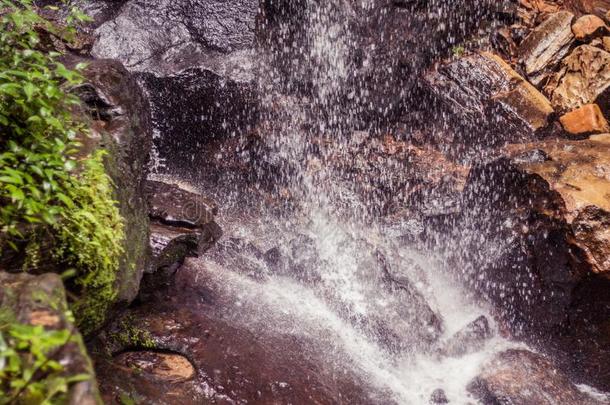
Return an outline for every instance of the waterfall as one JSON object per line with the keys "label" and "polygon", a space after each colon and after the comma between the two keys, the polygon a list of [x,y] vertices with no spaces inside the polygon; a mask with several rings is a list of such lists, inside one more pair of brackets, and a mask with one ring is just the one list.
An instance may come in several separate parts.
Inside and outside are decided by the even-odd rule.
{"label": "waterfall", "polygon": [[[230,200],[221,193],[219,199],[234,202],[224,207],[220,223],[226,233],[218,248],[197,260],[202,271],[207,271],[233,300],[220,311],[222,316],[262,336],[271,335],[292,336],[318,361],[336,372],[354,374],[368,385],[372,403],[426,404],[435,390],[442,390],[453,404],[467,404],[470,400],[465,386],[477,375],[481,364],[498,352],[514,345],[498,336],[468,347],[469,342],[463,343],[463,353],[447,354],[446,348],[453,336],[480,316],[492,319],[486,309],[471,301],[452,276],[453,272],[444,262],[442,252],[421,249],[406,242],[403,235],[415,232],[408,223],[391,232],[378,215],[381,202],[376,196],[360,192],[370,178],[351,177],[343,170],[356,163],[355,159],[378,147],[378,142],[358,118],[373,101],[367,99],[367,87],[353,77],[355,50],[362,46],[352,29],[370,11],[366,2],[305,2],[297,21],[276,27],[274,34],[261,45],[260,88],[263,110],[258,129],[262,138],[257,163],[258,178],[272,185],[273,192],[290,202],[281,214],[261,203],[256,210],[244,212],[244,197]],[[391,178],[399,168],[381,161],[370,175]]]}

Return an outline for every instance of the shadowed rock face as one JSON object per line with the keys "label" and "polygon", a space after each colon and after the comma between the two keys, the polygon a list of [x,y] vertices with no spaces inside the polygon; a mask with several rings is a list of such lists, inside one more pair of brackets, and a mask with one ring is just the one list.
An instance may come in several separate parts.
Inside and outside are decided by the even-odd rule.
{"label": "shadowed rock face", "polygon": [[[122,303],[130,303],[137,295],[141,278],[150,261],[148,249],[149,225],[147,204],[144,192],[144,184],[147,176],[152,138],[152,127],[147,100],[135,80],[119,62],[112,60],[87,61],[88,66],[84,72],[85,84],[75,90],[84,103],[83,107],[91,117],[93,137],[86,140],[83,150],[89,151],[100,145],[104,146],[109,153],[106,163],[106,169],[115,184],[115,195],[119,205],[120,212],[125,221],[124,253],[117,273],[118,301]],[[73,65],[82,60],[68,60]]]}

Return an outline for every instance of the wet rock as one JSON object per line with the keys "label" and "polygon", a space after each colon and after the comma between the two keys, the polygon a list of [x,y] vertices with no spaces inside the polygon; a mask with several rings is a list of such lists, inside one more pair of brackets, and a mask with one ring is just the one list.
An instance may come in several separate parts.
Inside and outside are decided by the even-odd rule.
{"label": "wet rock", "polygon": [[245,402],[256,404],[283,403],[310,403],[331,404],[343,401],[355,404],[369,404],[368,385],[347,368],[329,369],[318,356],[316,350],[298,337],[275,334],[276,328],[255,326],[253,330],[236,320],[230,309],[236,302],[237,295],[227,289],[232,278],[230,270],[218,275],[216,269],[198,267],[194,262],[188,262],[177,274],[176,284],[157,292],[157,298],[129,311],[130,329],[139,333],[154,345],[152,349],[140,346],[139,351],[129,348],[129,342],[117,345],[112,327],[100,335],[97,347],[103,348],[110,339],[113,356],[109,357],[101,350],[94,354],[103,398],[110,403],[126,396],[142,403],[158,403],[161,399],[169,403],[191,404]]}
{"label": "wet rock", "polygon": [[[84,72],[86,84],[74,90],[84,101],[84,107],[93,119],[91,127],[94,136],[84,142],[83,151],[87,153],[101,144],[108,150],[109,155],[105,162],[107,171],[115,185],[115,193],[121,214],[125,221],[125,231],[124,252],[117,275],[118,302],[130,302],[136,297],[143,272],[149,265],[148,243],[149,233],[148,209],[144,194],[144,185],[148,172],[149,157],[152,143],[152,130],[150,120],[150,112],[145,97],[132,76],[119,62],[110,60],[87,60],[87,67]],[[81,61],[80,59],[71,60],[67,63],[71,65]]]}
{"label": "wet rock", "polygon": [[[607,312],[610,296],[604,292],[608,285],[608,241],[607,224],[610,211],[607,197],[610,185],[607,173],[610,141],[607,135],[597,135],[582,141],[554,140],[526,145],[512,145],[506,153],[510,156],[522,156],[525,151],[542,150],[547,159],[527,162],[504,159],[473,169],[466,190],[468,211],[457,223],[463,228],[456,237],[463,238],[451,248],[460,251],[455,260],[464,270],[465,278],[472,288],[494,304],[496,318],[514,335],[521,336],[536,347],[546,350],[553,348],[555,357],[586,381],[594,381],[606,388],[610,353],[599,348],[607,342],[603,319],[598,314]],[[482,245],[487,246],[483,255],[476,252]]]}
{"label": "wet rock", "polygon": [[146,182],[146,193],[149,199],[150,213],[150,218],[165,224],[193,228],[201,227],[212,221],[218,212],[218,206],[214,201],[200,194],[188,191],[180,186],[175,185],[158,181],[150,180]]}
{"label": "wet rock", "polygon": [[471,142],[478,144],[500,144],[512,141],[523,141],[534,138],[546,126],[553,109],[546,97],[520,76],[505,62],[498,56],[487,53],[468,56],[441,66],[435,71],[428,74],[425,80],[430,89],[455,118],[454,124],[467,128],[461,133],[470,134],[467,139],[459,139],[464,144]]}
{"label": "wet rock", "polygon": [[546,92],[551,95],[551,102],[559,111],[570,111],[586,104],[597,103],[606,112],[609,106],[610,88],[610,53],[589,45],[581,45],[562,61],[559,72],[553,78],[545,88]]}
{"label": "wet rock", "polygon": [[377,318],[372,314],[363,322],[363,326],[374,334],[387,348],[396,353],[408,352],[416,348],[427,348],[436,343],[443,331],[443,322],[441,317],[431,308],[420,290],[416,287],[412,275],[394,268],[398,265],[407,266],[413,264],[392,262],[389,257],[377,250],[373,254],[377,267],[376,269],[372,263],[366,271],[369,275],[372,270],[378,273],[379,283],[379,290],[382,294],[379,300],[374,300],[371,308],[374,313],[375,304],[379,304],[383,307],[395,309],[391,311],[378,311],[384,314],[383,318]]}
{"label": "wet rock", "polygon": [[250,49],[254,43],[254,21],[257,13],[258,3],[252,0],[237,0],[228,5],[218,0],[186,0],[172,1],[164,0],[156,3],[133,1],[126,2],[117,14],[96,29],[97,40],[92,50],[92,55],[97,58],[110,58],[120,60],[132,71],[156,73],[162,75],[167,75],[190,67],[207,65],[211,68],[225,54]]}
{"label": "wet rock", "polygon": [[593,39],[593,38],[603,36],[608,34],[609,30],[605,22],[601,18],[594,15],[586,15],[577,19],[572,26],[572,30],[576,39],[580,41],[585,41]]}
{"label": "wet rock", "polygon": [[561,61],[562,58],[569,52],[570,46],[574,39],[574,36],[571,28],[574,15],[566,11],[561,11],[552,14],[541,24],[533,30],[525,40],[520,44],[519,51],[528,77],[535,85],[540,84],[550,70]]}
{"label": "wet rock", "polygon": [[151,273],[156,271],[161,268],[172,268],[181,264],[185,257],[190,256],[196,256],[198,253],[199,240],[201,236],[201,232],[190,228],[175,227],[159,224],[151,224],[151,239],[150,243],[153,257],[153,264],[149,270]]}
{"label": "wet rock", "polygon": [[[395,121],[407,111],[415,109],[421,110],[420,98],[414,95],[418,91],[416,78],[435,61],[439,55],[447,55],[453,47],[478,31],[490,30],[499,19],[510,19],[513,11],[510,1],[479,1],[476,8],[469,8],[464,0],[443,3],[442,7],[429,2],[382,0],[357,3],[342,1],[312,4],[303,1],[265,0],[263,10],[269,10],[263,35],[265,46],[273,49],[272,64],[286,82],[283,87],[300,93],[313,94],[320,89],[340,102],[331,107],[350,116],[356,128],[383,127]],[[332,48],[319,47],[328,32],[328,27],[332,27],[333,35],[337,40]],[[325,114],[329,109],[322,102],[315,114]],[[277,49],[276,43],[287,44],[283,49]]]}
{"label": "wet rock", "polygon": [[579,391],[576,386],[547,359],[543,356],[522,350],[509,350],[499,354],[488,364],[484,368],[482,373],[474,381],[469,384],[468,389],[482,404],[488,405],[497,404],[550,405],[558,403],[585,404],[601,404],[602,402]]}
{"label": "wet rock", "polygon": [[[23,273],[19,274],[11,274],[0,271],[0,306],[2,310],[4,323],[13,321],[17,323],[43,327],[46,330],[68,330],[70,334],[70,340],[64,344],[54,348],[53,356],[48,356],[63,366],[63,373],[66,378],[83,375],[89,376],[82,381],[69,384],[67,395],[69,403],[89,405],[101,404],[93,367],[81,336],[68,315],[69,311],[64,287],[61,279],[58,275],[49,273],[39,276],[35,276]],[[50,383],[41,376],[43,382]]]}
{"label": "wet rock", "polygon": [[444,356],[457,357],[463,356],[480,350],[488,339],[492,337],[493,333],[486,317],[482,316],[467,325],[461,330],[454,335],[445,343],[439,353]]}
{"label": "wet rock", "polygon": [[[594,273],[610,273],[610,264],[607,260],[610,249],[610,243],[604,224],[608,219],[610,207],[607,197],[610,192],[610,178],[607,171],[610,166],[610,135],[596,135],[589,140],[577,141],[549,141],[535,146],[543,149],[550,158],[545,163],[522,165],[522,170],[545,180],[553,192],[550,197],[556,200],[558,205],[562,207],[558,214],[570,226],[575,235],[582,231],[583,235],[573,241],[585,254],[585,259]],[[528,148],[523,146],[516,149]]]}
{"label": "wet rock", "polygon": [[610,125],[609,125],[597,104],[587,104],[583,106],[563,115],[560,119],[560,121],[565,131],[573,135],[582,135],[598,133],[605,133],[610,132]]}
{"label": "wet rock", "polygon": [[155,380],[169,381],[173,383],[177,383],[191,380],[195,375],[195,369],[188,359],[181,355],[177,354],[142,350],[138,351],[125,352],[118,355],[114,360],[115,363],[126,368],[131,372],[142,374],[148,374],[151,379]]}
{"label": "wet rock", "polygon": [[164,163],[158,170],[189,172],[191,165],[210,164],[218,149],[207,155],[202,152],[215,139],[226,139],[244,131],[254,118],[256,108],[254,74],[255,19],[258,12],[258,0],[239,0],[228,3],[218,0],[164,0],[159,2],[128,1],[114,14],[96,29],[97,40],[92,49],[93,57],[118,59],[131,71],[136,73],[151,102],[152,119],[156,132],[155,143],[160,161]]}
{"label": "wet rock", "polygon": [[218,212],[218,207],[214,201],[200,194],[188,191],[176,185],[150,180],[146,184],[146,192],[149,203],[151,226],[150,245],[153,260],[147,272],[154,273],[160,269],[171,275],[187,256],[197,256],[207,250],[220,238],[222,231],[214,221],[214,217]]}
{"label": "wet rock", "polygon": [[432,404],[446,404],[450,402],[447,398],[446,394],[445,394],[444,390],[440,389],[436,389],[431,395],[430,402]]}

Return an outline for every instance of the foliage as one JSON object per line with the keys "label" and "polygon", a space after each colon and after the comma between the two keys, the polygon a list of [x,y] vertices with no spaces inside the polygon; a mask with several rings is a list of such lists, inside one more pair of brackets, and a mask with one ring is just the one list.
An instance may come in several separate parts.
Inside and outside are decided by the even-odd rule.
{"label": "foliage", "polygon": [[81,101],[68,90],[84,81],[79,71],[85,66],[79,65],[72,71],[58,61],[60,53],[44,50],[49,36],[68,42],[75,32],[73,24],[84,19],[82,14],[73,9],[64,26],[56,25],[39,16],[31,0],[0,0],[0,249],[4,243],[17,250],[22,248],[25,259],[23,269],[36,268],[41,259],[40,235],[51,235],[53,258],[58,264],[72,266],[75,277],[71,282],[81,294],[73,308],[79,325],[85,333],[97,327],[104,319],[107,309],[116,296],[115,286],[116,274],[122,252],[123,222],[113,199],[113,184],[103,168],[103,152],[97,152],[88,157],[77,157],[80,145],[76,139],[88,136],[87,129],[74,113]]}
{"label": "foliage", "polygon": [[72,183],[70,174],[76,167],[75,154],[77,145],[75,139],[83,127],[73,117],[70,110],[80,102],[77,97],[63,90],[65,86],[81,84],[82,78],[78,72],[70,70],[56,60],[59,54],[55,52],[45,53],[37,49],[42,40],[35,27],[41,27],[50,33],[58,31],[53,25],[36,14],[31,5],[31,0],[0,0],[0,4],[7,12],[0,17],[0,202],[0,231],[11,236],[22,236],[23,224],[54,224],[62,211],[70,202],[68,195]]}
{"label": "foliage", "polygon": [[463,56],[466,51],[465,47],[462,45],[457,45],[453,47],[452,48],[452,53],[455,57],[459,57]]}
{"label": "foliage", "polygon": [[61,352],[64,346],[72,341],[74,337],[68,330],[46,330],[41,326],[35,326],[13,323],[3,325],[0,329],[0,404],[50,404],[60,402],[68,391],[70,384],[91,378],[88,374],[67,375],[62,365],[55,359]]}
{"label": "foliage", "polygon": [[69,192],[69,200],[73,201],[62,214],[62,219],[55,228],[58,239],[58,245],[56,251],[57,258],[78,269],[77,285],[82,291],[82,298],[73,306],[78,325],[85,334],[100,325],[110,305],[116,297],[117,292],[115,288],[116,275],[123,250],[124,227],[122,219],[113,197],[113,185],[105,171],[103,163],[104,151],[98,150],[85,163],[84,171],[78,176],[78,182]]}

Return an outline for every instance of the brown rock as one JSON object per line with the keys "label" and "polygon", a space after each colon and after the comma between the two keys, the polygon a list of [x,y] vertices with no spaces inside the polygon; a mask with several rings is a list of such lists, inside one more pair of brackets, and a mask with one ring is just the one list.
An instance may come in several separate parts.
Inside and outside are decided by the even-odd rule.
{"label": "brown rock", "polygon": [[610,274],[610,229],[608,225],[610,221],[610,134],[595,135],[585,141],[552,141],[530,145],[520,146],[516,150],[534,149],[543,150],[547,157],[546,161],[529,164],[522,164],[521,168],[530,174],[534,174],[545,180],[564,209],[561,215],[573,231],[575,238],[572,242],[582,250],[592,272]]}
{"label": "brown rock", "polygon": [[605,36],[607,37],[603,37],[602,42],[604,49],[608,52],[610,52],[610,36]]}
{"label": "brown rock", "polygon": [[115,358],[115,362],[126,367],[128,370],[137,372],[150,374],[152,378],[166,381],[177,382],[187,381],[193,378],[195,374],[195,369],[188,359],[180,354],[156,352],[154,351],[144,350],[140,351],[126,352],[119,355]]}
{"label": "brown rock", "polygon": [[218,211],[218,206],[214,201],[196,192],[192,192],[181,186],[157,181],[147,181],[145,187],[146,193],[148,197],[150,209],[150,219],[166,224],[196,228],[204,226],[213,220]]}
{"label": "brown rock", "polygon": [[590,103],[597,102],[603,110],[608,107],[610,95],[610,53],[598,48],[588,45],[582,45],[577,48],[566,58],[562,62],[560,70],[549,83],[545,90],[550,94],[552,103],[555,108],[562,111],[569,111]]}
{"label": "brown rock", "polygon": [[546,126],[553,109],[548,99],[516,72],[498,56],[490,53],[482,53],[468,56],[443,65],[426,75],[425,80],[432,92],[466,130],[461,132],[473,138],[461,139],[462,143],[481,144],[500,144],[504,142],[521,141],[534,138],[536,134]]}
{"label": "brown rock", "polygon": [[581,135],[595,133],[602,133],[610,131],[610,127],[597,104],[587,104],[560,117],[560,121],[565,131],[574,135]]}
{"label": "brown rock", "polygon": [[526,73],[531,82],[537,85],[547,76],[549,70],[556,66],[569,51],[570,46],[574,40],[574,37],[571,26],[574,15],[566,11],[560,11],[549,16],[544,22],[534,29],[522,43],[519,49],[519,53],[524,65]]}
{"label": "brown rock", "polygon": [[469,385],[468,390],[484,404],[506,404],[537,405],[572,404],[602,404],[602,402],[583,393],[562,373],[551,362],[541,355],[529,351],[513,349],[500,353],[488,364],[484,368],[481,374]]}
{"label": "brown rock", "polygon": [[608,12],[610,8],[610,0],[564,0],[563,2],[565,7],[567,7],[572,10],[576,13],[583,14],[594,14],[600,17],[604,17]]}
{"label": "brown rock", "polygon": [[572,30],[576,39],[582,41],[590,40],[595,37],[602,36],[608,33],[608,28],[606,24],[600,17],[593,15],[586,15],[577,19],[575,23],[572,26]]}

